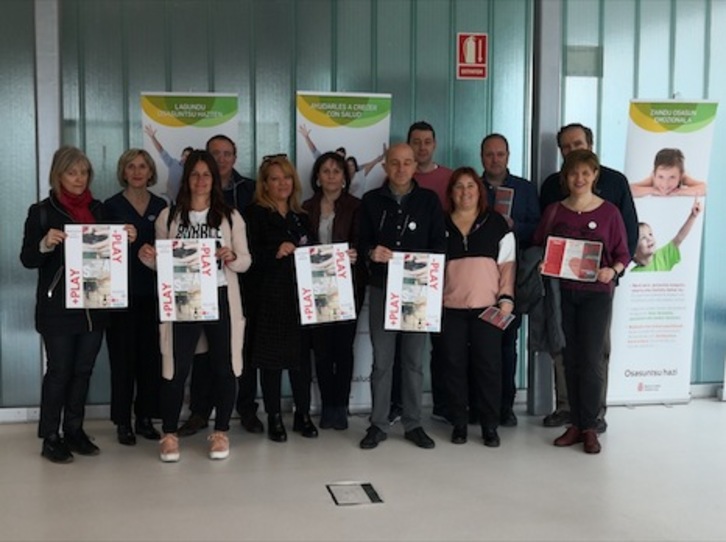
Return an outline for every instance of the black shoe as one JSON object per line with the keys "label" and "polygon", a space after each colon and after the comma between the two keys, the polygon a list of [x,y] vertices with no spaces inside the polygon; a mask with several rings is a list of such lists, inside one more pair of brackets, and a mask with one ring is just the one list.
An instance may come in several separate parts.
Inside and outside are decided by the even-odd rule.
{"label": "black shoe", "polygon": [[602,434],[606,432],[607,430],[608,425],[604,418],[601,418],[596,420],[596,422],[595,429],[598,434]]}
{"label": "black shoe", "polygon": [[192,414],[188,420],[178,429],[177,434],[180,437],[190,436],[195,434],[200,430],[208,427],[208,420],[197,414]]}
{"label": "black shoe", "polygon": [[546,427],[559,427],[564,426],[570,423],[571,421],[570,413],[567,411],[556,411],[546,416],[543,420],[543,425]]}
{"label": "black shoe", "polygon": [[44,438],[43,442],[41,455],[54,463],[71,463],[74,459],[73,455],[64,440],[57,434]]}
{"label": "black shoe", "polygon": [[287,442],[287,435],[285,427],[284,427],[281,414],[276,414],[268,415],[268,438],[273,441],[278,442]]}
{"label": "black shoe", "polygon": [[483,428],[482,431],[484,445],[488,447],[500,447],[500,438],[497,432],[496,428]]}
{"label": "black shoe", "polygon": [[514,427],[518,425],[518,419],[511,408],[502,411],[500,418],[500,425],[504,427]]}
{"label": "black shoe", "polygon": [[247,432],[255,434],[264,433],[264,428],[263,424],[256,414],[253,410],[252,412],[246,412],[240,415],[240,421],[241,425]]}
{"label": "black shoe", "polygon": [[402,406],[395,404],[391,404],[389,412],[388,419],[390,425],[394,425],[398,421],[401,419],[402,413]]}
{"label": "black shoe", "polygon": [[314,438],[318,437],[318,431],[311,419],[309,414],[302,414],[295,412],[294,418],[293,431],[299,433],[306,438]]}
{"label": "black shoe", "polygon": [[80,454],[78,455],[93,456],[100,454],[100,449],[93,443],[83,429],[79,429],[78,431],[71,433],[67,433],[64,435],[65,441],[71,451]]}
{"label": "black shoe", "polygon": [[385,441],[387,438],[387,434],[375,426],[370,426],[367,430],[366,436],[360,441],[359,445],[361,449],[372,449],[377,447],[379,443]]}
{"label": "black shoe", "polygon": [[455,425],[452,434],[451,438],[451,442],[455,444],[463,444],[467,442],[467,438],[468,430],[466,425]]}
{"label": "black shoe", "polygon": [[335,407],[323,406],[321,412],[319,424],[320,429],[330,429],[334,427],[335,411]]}
{"label": "black shoe", "polygon": [[120,444],[128,446],[132,446],[136,445],[136,436],[133,431],[130,425],[117,425],[117,439]]}
{"label": "black shoe", "polygon": [[422,427],[418,427],[410,431],[405,432],[404,437],[408,440],[412,442],[417,446],[421,448],[427,449],[431,449],[435,447],[435,443],[425,432]]}
{"label": "black shoe", "polygon": [[333,428],[336,430],[348,430],[348,414],[347,407],[342,407],[334,407],[333,418]]}
{"label": "black shoe", "polygon": [[148,440],[153,440],[158,441],[161,437],[160,433],[155,429],[152,420],[149,418],[137,418],[135,422],[135,433],[143,437]]}

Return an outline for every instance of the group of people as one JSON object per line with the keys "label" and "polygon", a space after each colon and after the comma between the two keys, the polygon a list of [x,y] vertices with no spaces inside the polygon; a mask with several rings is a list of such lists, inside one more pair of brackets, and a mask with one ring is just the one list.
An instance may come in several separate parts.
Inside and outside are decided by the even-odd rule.
{"label": "group of people", "polygon": [[[583,442],[586,453],[599,453],[598,432],[603,432],[610,313],[614,286],[632,258],[638,235],[637,219],[625,176],[600,165],[592,149],[592,131],[579,124],[566,125],[557,135],[564,162],[561,171],[547,178],[538,197],[535,185],[508,172],[509,146],[503,134],[490,134],[481,141],[482,175],[469,166],[451,170],[434,162],[436,138],[433,126],[419,121],[410,127],[407,142],[392,145],[383,152],[384,184],[357,198],[349,193],[353,175],[341,152],[318,153],[310,180],[314,196],[302,202],[302,181],[286,154],[264,156],[255,181],[241,176],[234,168],[237,153],[235,143],[223,134],[210,138],[204,150],[184,150],[178,191],[170,204],[148,190],[158,179],[154,160],[144,149],[127,150],[117,162],[121,191],[103,203],[91,197],[92,165],[80,149],[65,146],[55,153],[50,173],[50,196],[29,208],[21,256],[23,266],[38,269],[36,324],[47,352],[38,434],[43,440],[42,455],[53,462],[72,462],[73,454],[96,455],[100,451],[83,429],[84,407],[91,374],[105,331],[111,368],[111,416],[120,444],[135,445],[137,435],[159,441],[162,462],[180,460],[179,438],[207,428],[214,410],[214,428],[208,435],[210,459],[228,458],[230,420],[236,406],[242,426],[250,433],[265,432],[256,401],[259,374],[269,439],[279,443],[288,440],[281,410],[282,371],[288,370],[294,401],[293,431],[312,439],[319,433],[310,415],[312,351],[321,398],[320,429],[347,430],[356,321],[302,327],[298,310],[293,253],[299,246],[347,242],[358,310],[368,291],[370,340],[373,348],[371,423],[359,447],[371,450],[384,441],[399,415],[406,439],[423,449],[436,446],[422,426],[422,393],[425,363],[430,359],[434,414],[452,424],[452,443],[467,443],[469,423],[479,424],[485,446],[500,446],[498,427],[518,424],[513,410],[520,314],[514,285],[518,258],[529,246],[542,246],[550,235],[597,241],[604,245],[596,282],[560,280],[562,329],[566,339],[562,352],[554,352],[558,400],[556,410],[543,421],[548,426],[570,425],[554,445],[567,446]],[[129,303],[126,311],[65,308],[63,226],[74,223],[125,223],[129,245]],[[154,271],[156,264],[155,240],[215,238],[219,317],[213,321],[159,322]],[[441,333],[435,334],[384,329],[388,264],[396,251],[445,254]],[[492,306],[512,321],[504,330],[481,317]],[[494,210],[500,187],[512,190],[511,206],[505,214]],[[185,386],[191,372],[190,417],[179,426]],[[163,150],[151,130],[146,131],[159,153]],[[161,418],[161,433],[154,426],[153,419]]]}

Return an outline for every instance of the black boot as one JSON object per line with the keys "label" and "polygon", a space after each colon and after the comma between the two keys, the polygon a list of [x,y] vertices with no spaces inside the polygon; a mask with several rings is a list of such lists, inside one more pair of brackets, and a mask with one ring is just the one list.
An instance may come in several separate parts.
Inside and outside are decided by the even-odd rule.
{"label": "black boot", "polygon": [[295,412],[294,419],[293,431],[301,433],[302,436],[306,438],[315,438],[318,436],[318,432],[309,415]]}
{"label": "black boot", "polygon": [[287,439],[287,434],[283,423],[281,413],[268,415],[268,438],[273,441],[278,442],[285,442]]}
{"label": "black boot", "polygon": [[117,439],[119,443],[123,445],[130,446],[136,445],[136,437],[130,425],[117,425]]}

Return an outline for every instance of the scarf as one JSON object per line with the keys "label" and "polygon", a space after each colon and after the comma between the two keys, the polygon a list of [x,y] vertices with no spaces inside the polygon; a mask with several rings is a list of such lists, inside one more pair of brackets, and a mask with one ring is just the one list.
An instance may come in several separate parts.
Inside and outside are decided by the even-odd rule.
{"label": "scarf", "polygon": [[86,189],[81,195],[73,195],[61,187],[60,193],[58,197],[60,203],[68,212],[75,222],[83,224],[86,223],[95,223],[96,219],[90,210],[89,205],[92,200],[92,196],[90,190]]}

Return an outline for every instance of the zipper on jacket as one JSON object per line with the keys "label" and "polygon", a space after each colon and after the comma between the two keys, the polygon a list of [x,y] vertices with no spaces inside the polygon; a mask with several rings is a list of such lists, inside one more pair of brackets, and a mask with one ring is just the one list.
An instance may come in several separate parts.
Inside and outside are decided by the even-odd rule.
{"label": "zipper on jacket", "polygon": [[64,265],[61,265],[54,276],[54,277],[50,284],[47,292],[47,296],[49,299],[53,297],[53,292],[60,280],[64,270]]}

